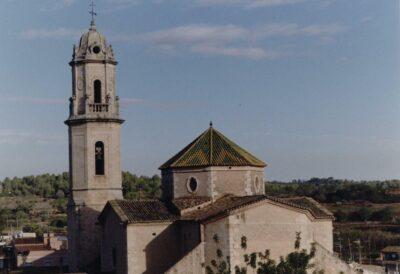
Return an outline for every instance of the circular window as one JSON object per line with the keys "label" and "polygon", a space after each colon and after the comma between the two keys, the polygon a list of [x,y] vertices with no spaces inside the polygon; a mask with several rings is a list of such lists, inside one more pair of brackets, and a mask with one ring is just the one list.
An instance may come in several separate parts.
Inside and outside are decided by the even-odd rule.
{"label": "circular window", "polygon": [[94,46],[93,48],[93,52],[96,54],[100,53],[101,49],[99,46]]}
{"label": "circular window", "polygon": [[256,177],[254,182],[254,186],[255,190],[257,193],[260,192],[261,186],[260,182],[258,177]]}
{"label": "circular window", "polygon": [[192,177],[188,180],[187,184],[187,188],[190,193],[193,193],[197,191],[198,185],[197,179],[193,177]]}

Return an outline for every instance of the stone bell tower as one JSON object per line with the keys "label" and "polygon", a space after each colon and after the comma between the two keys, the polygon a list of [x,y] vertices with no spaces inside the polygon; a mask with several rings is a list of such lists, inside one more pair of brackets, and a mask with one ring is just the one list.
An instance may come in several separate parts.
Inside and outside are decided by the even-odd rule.
{"label": "stone bell tower", "polygon": [[98,261],[100,256],[100,228],[97,224],[98,215],[108,200],[122,199],[122,185],[120,161],[120,129],[123,122],[119,114],[119,100],[115,88],[115,72],[117,63],[111,45],[108,45],[104,36],[98,32],[93,19],[90,28],[81,38],[78,47],[74,46],[73,57],[70,63],[72,70],[72,96],[70,100],[70,115],[66,123],[69,128],[69,159],[70,191],[68,205],[68,217],[69,263],[70,271],[77,271],[81,270],[90,271],[92,265],[99,265]]}

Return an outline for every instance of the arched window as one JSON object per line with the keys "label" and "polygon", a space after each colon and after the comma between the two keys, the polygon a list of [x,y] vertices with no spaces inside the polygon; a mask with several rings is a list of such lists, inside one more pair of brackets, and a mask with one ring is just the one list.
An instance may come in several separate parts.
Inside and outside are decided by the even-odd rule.
{"label": "arched window", "polygon": [[95,169],[96,175],[103,175],[105,174],[105,170],[104,165],[105,167],[105,162],[104,143],[100,141],[95,143]]}
{"label": "arched window", "polygon": [[94,83],[94,103],[98,103],[98,104],[102,103],[102,85],[100,80],[95,80]]}

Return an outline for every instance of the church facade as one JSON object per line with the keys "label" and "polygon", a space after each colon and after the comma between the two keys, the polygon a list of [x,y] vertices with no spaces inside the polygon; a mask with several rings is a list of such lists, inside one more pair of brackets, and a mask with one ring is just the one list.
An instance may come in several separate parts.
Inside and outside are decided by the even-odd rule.
{"label": "church facade", "polygon": [[[120,159],[120,132],[123,121],[119,112],[119,100],[115,87],[116,68],[117,62],[111,47],[92,21],[90,29],[82,35],[78,46],[74,47],[71,64],[72,72],[72,96],[70,100],[70,115],[65,123],[69,126],[70,191],[68,206],[68,231],[69,251],[68,255],[70,271],[86,271],[90,273],[147,274],[172,273],[184,273],[203,274],[219,254],[230,258],[231,267],[242,265],[244,252],[242,245],[246,238],[246,252],[263,252],[268,248],[275,261],[293,251],[296,235],[302,235],[301,248],[309,249],[312,243],[316,243],[325,261],[324,269],[332,265],[333,239],[332,226],[333,214],[309,197],[278,198],[265,195],[264,175],[265,163],[242,148],[218,131],[212,125],[174,156],[160,167],[162,178],[162,197],[157,200],[144,200],[132,201],[123,199]],[[331,270],[324,273],[352,273],[345,264],[335,261]]]}

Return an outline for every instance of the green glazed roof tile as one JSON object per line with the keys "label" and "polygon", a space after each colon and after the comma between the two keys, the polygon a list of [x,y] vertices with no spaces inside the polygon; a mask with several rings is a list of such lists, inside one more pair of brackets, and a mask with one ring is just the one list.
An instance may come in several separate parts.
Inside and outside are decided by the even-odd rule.
{"label": "green glazed roof tile", "polygon": [[265,167],[266,164],[230,140],[221,133],[212,127],[210,127],[192,142],[177,154],[161,166],[159,169],[178,168],[206,167],[211,166],[244,166]]}

